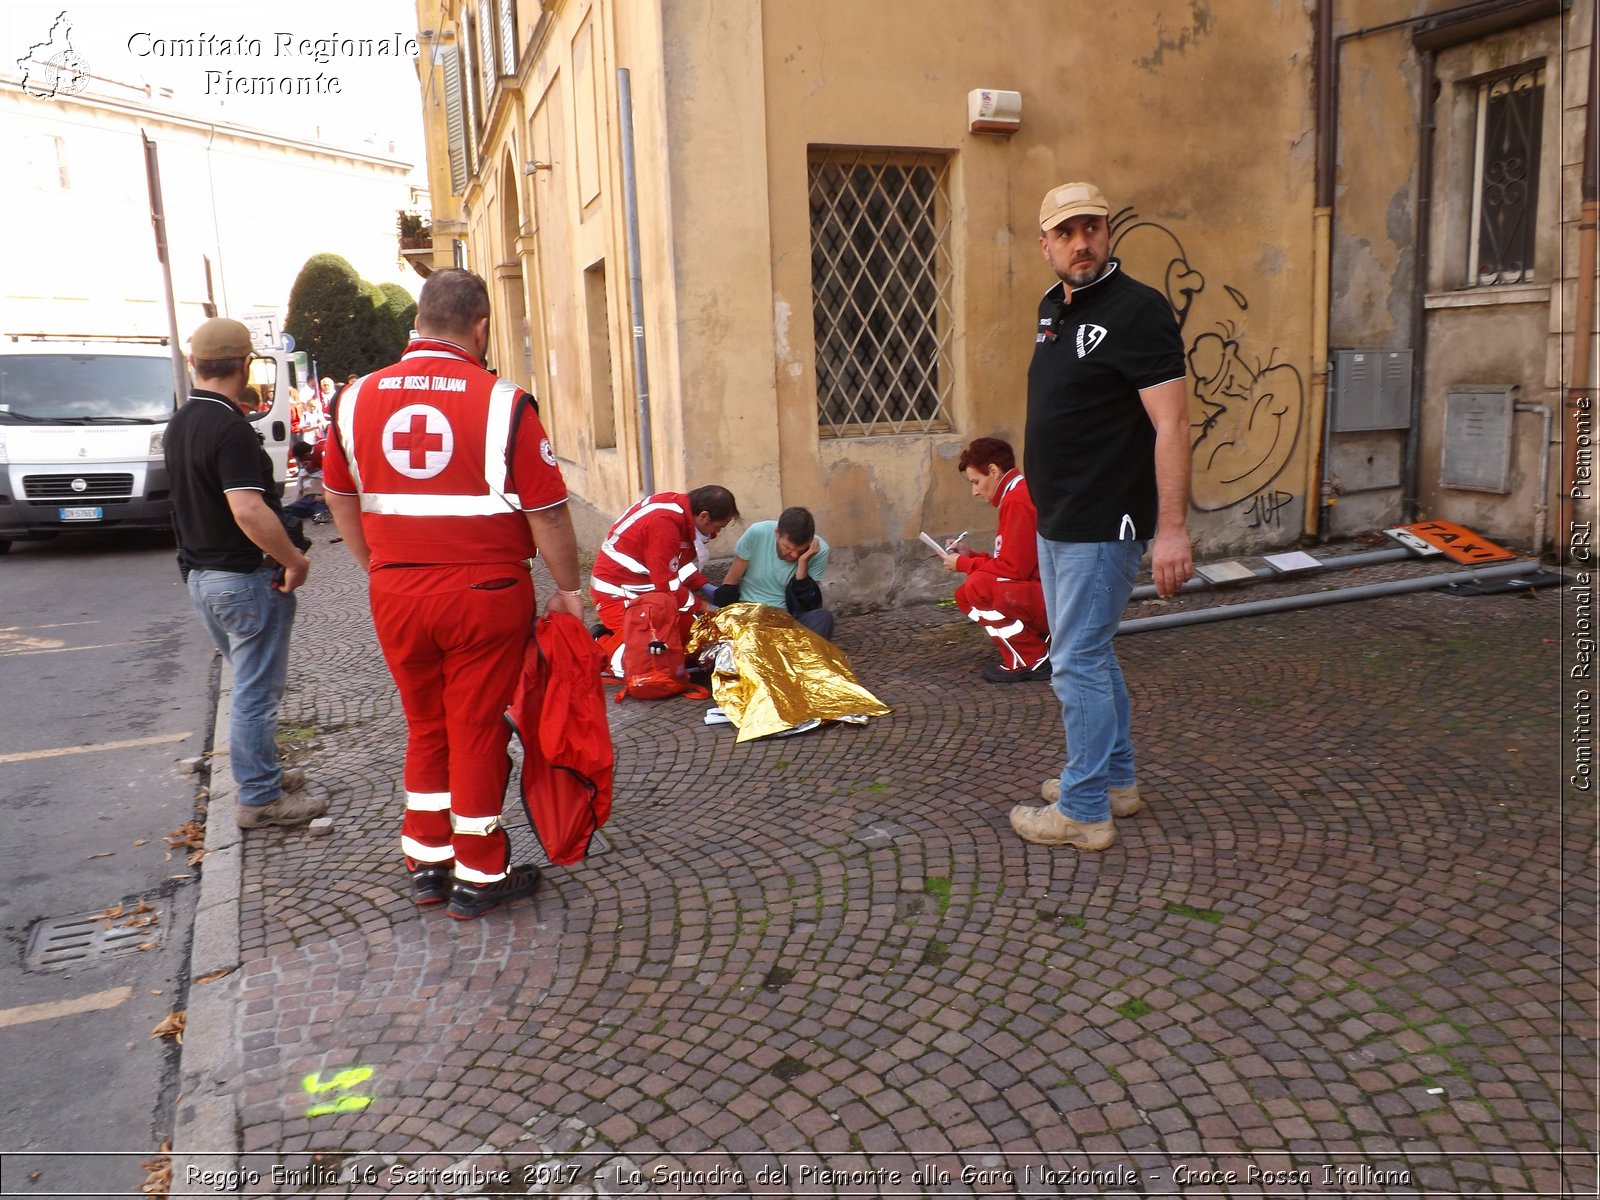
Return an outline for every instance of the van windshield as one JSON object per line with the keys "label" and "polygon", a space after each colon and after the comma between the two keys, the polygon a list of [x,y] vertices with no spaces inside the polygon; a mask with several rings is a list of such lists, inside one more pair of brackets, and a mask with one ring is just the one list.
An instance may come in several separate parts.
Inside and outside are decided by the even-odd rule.
{"label": "van windshield", "polygon": [[35,355],[0,355],[0,424],[65,423],[97,424],[152,423],[170,419],[175,409],[173,370],[170,358],[112,354],[43,353]]}

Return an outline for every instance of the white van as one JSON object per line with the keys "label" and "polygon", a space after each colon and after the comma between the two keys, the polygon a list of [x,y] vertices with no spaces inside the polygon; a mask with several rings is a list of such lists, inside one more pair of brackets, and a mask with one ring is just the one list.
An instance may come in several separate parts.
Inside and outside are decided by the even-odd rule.
{"label": "white van", "polygon": [[[172,501],[163,454],[163,437],[177,404],[168,338],[147,336],[105,337],[28,333],[0,334],[0,554],[18,539],[54,536],[63,531],[106,527],[171,529]],[[273,460],[280,487],[286,477],[290,442],[290,388],[296,386],[294,364],[282,350],[264,349],[251,361],[250,380],[261,402],[250,418]]]}

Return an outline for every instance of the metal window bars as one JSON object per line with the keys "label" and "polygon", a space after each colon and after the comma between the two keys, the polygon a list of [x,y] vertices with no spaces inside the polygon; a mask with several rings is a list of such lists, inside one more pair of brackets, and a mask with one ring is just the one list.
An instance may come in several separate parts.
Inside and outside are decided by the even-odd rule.
{"label": "metal window bars", "polygon": [[1484,82],[1479,89],[1476,187],[1472,228],[1472,283],[1481,286],[1522,282],[1533,279],[1537,193],[1544,89],[1543,67],[1536,65]]}
{"label": "metal window bars", "polygon": [[860,149],[817,148],[809,154],[809,198],[819,430],[822,436],[840,437],[929,432],[948,428],[951,391],[952,283],[947,155]]}

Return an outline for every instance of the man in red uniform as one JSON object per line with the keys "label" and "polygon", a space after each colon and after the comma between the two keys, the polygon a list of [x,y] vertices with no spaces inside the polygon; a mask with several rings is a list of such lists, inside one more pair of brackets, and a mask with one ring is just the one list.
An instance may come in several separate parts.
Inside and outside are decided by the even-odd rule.
{"label": "man in red uniform", "polygon": [[658,493],[631,505],[614,523],[597,554],[591,579],[591,595],[605,632],[599,639],[612,673],[621,677],[623,611],[633,599],[653,590],[669,594],[678,613],[684,641],[702,600],[709,602],[713,587],[700,572],[703,548],[739,515],[733,493],[719,485],[705,485],[686,493]]}
{"label": "man in red uniform", "polygon": [[1016,470],[1014,449],[1003,439],[985,437],[974,440],[961,454],[957,464],[971,485],[973,494],[999,509],[993,556],[972,551],[958,540],[943,557],[946,569],[966,573],[967,579],[955,590],[956,605],[973,621],[979,623],[996,643],[1002,661],[984,666],[983,677],[993,683],[1050,679],[1048,623],[1038,565],[1036,511],[1023,475]]}
{"label": "man in red uniform", "polygon": [[466,921],[534,889],[539,873],[531,864],[511,868],[501,814],[508,772],[506,710],[517,684],[536,610],[528,560],[538,550],[560,589],[545,609],[582,618],[580,575],[565,486],[531,397],[482,367],[488,343],[489,303],[485,283],[471,271],[443,270],[430,275],[419,295],[415,337],[399,362],[346,386],[324,463],[326,498],[347,546],[368,575],[375,632],[398,689],[408,724],[402,847],[418,904],[449,902],[449,915]]}

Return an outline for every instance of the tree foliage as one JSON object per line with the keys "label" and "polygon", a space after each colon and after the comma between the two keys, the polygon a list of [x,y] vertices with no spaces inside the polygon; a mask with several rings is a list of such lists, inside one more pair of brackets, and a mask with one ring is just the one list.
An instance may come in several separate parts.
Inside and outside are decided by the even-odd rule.
{"label": "tree foliage", "polygon": [[415,301],[399,284],[374,285],[362,279],[348,261],[333,253],[319,253],[306,260],[291,289],[285,329],[316,364],[319,374],[342,381],[350,373],[363,374],[395,362],[403,353],[416,309]]}

